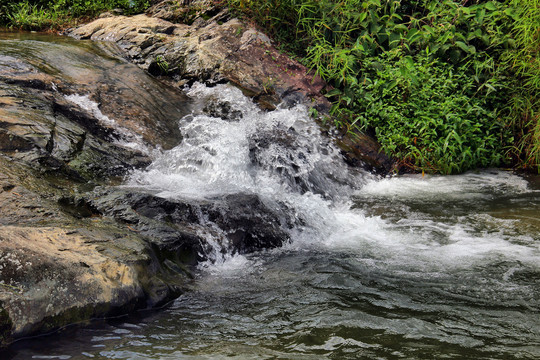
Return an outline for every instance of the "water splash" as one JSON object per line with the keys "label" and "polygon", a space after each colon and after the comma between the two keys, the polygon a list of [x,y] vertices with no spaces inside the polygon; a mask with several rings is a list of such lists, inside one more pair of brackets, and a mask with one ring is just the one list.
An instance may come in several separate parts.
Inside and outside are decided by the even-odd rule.
{"label": "water splash", "polygon": [[157,149],[150,148],[144,141],[142,136],[126,128],[121,126],[114,120],[102,113],[98,103],[90,99],[89,95],[72,94],[64,96],[67,100],[77,105],[82,109],[86,111],[96,119],[103,127],[113,128],[118,136],[118,138],[114,140],[114,143],[123,147],[139,151],[146,155],[150,155],[155,153]]}
{"label": "water splash", "polygon": [[[295,225],[289,232],[292,242],[284,249],[321,249],[351,252],[374,265],[416,272],[421,271],[438,272],[447,269],[467,269],[482,264],[491,264],[501,258],[533,265],[540,253],[536,240],[527,235],[517,233],[515,220],[498,218],[485,210],[503,199],[530,193],[525,180],[508,172],[498,171],[473,172],[460,176],[410,176],[381,179],[364,172],[352,172],[342,162],[338,151],[321,135],[318,126],[308,117],[306,107],[281,108],[268,112],[260,110],[236,88],[224,84],[211,88],[196,84],[186,92],[199,104],[191,114],[181,119],[179,124],[185,140],[176,147],[159,155],[148,169],[134,172],[128,181],[128,185],[150,189],[162,197],[204,200],[236,193],[256,193],[267,205],[286,204]],[[228,262],[245,263],[224,250],[225,239],[213,240],[214,232],[207,238],[213,263],[228,267]]]}
{"label": "water splash", "polygon": [[159,191],[161,196],[170,197],[205,198],[240,192],[257,193],[264,197],[285,199],[299,193],[317,193],[326,198],[342,195],[351,183],[349,173],[336,165],[337,152],[320,133],[318,128],[309,117],[305,107],[299,106],[289,109],[281,108],[267,113],[258,108],[236,88],[225,85],[208,88],[200,84],[196,84],[188,91],[188,95],[200,103],[199,110],[181,119],[179,124],[185,139],[180,145],[158,157],[147,170],[134,173],[128,185],[141,185]]}

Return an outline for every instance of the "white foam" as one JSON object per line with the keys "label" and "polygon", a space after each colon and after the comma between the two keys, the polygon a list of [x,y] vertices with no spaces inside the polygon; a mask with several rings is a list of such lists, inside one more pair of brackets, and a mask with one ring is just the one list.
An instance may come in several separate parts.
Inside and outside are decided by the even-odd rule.
{"label": "white foam", "polygon": [[358,196],[365,197],[370,196],[385,197],[389,199],[413,199],[436,200],[467,199],[483,198],[492,194],[509,193],[522,193],[528,191],[527,181],[509,172],[500,170],[482,170],[484,171],[471,172],[461,175],[450,176],[432,175],[409,175],[386,178],[381,180],[369,182],[358,191]]}
{"label": "white foam", "polygon": [[496,261],[506,260],[519,262],[535,268],[540,268],[540,242],[526,236],[516,237],[515,232],[480,232],[466,221],[452,225],[442,221],[423,219],[398,221],[386,220],[376,216],[366,216],[361,210],[336,212],[332,224],[328,223],[331,235],[320,239],[318,244],[328,251],[344,251],[350,254],[356,254],[359,258],[371,260],[397,269],[408,269],[412,271],[449,271],[468,268]]}
{"label": "white foam", "polygon": [[102,125],[109,126],[115,126],[116,122],[112,119],[102,113],[100,109],[98,104],[90,99],[88,95],[71,94],[73,95],[66,95],[65,98],[69,101],[79,106],[83,109],[87,111],[95,117]]}
{"label": "white foam", "polygon": [[208,260],[199,264],[198,268],[215,276],[228,277],[246,276],[246,270],[253,271],[257,266],[257,261],[250,260],[243,255],[237,254],[225,254],[216,261]]}
{"label": "white foam", "polygon": [[[419,210],[412,211],[408,204],[444,204],[451,201],[458,206],[465,201],[481,203],[497,196],[512,196],[528,193],[527,181],[506,171],[492,170],[473,172],[458,176],[427,176],[415,175],[378,179],[368,174],[351,177],[344,165],[340,165],[330,147],[330,155],[320,150],[322,140],[318,129],[309,118],[305,107],[299,106],[292,109],[279,109],[269,112],[262,112],[237,89],[224,85],[208,88],[196,83],[187,94],[202,101],[211,97],[228,102],[243,115],[239,121],[226,121],[199,112],[181,119],[181,129],[185,138],[179,146],[160,155],[146,171],[136,171],[128,182],[129,186],[141,186],[156,191],[160,196],[198,199],[202,199],[240,192],[257,193],[264,201],[285,204],[293,210],[293,222],[297,224],[290,232],[292,242],[284,246],[283,251],[317,247],[330,251],[345,251],[376,264],[414,271],[437,271],[447,268],[467,268],[486,261],[502,258],[540,264],[540,252],[538,241],[516,241],[516,225],[510,220],[496,219],[480,212],[476,218],[468,216],[453,219],[451,209],[447,218],[438,218]],[[301,180],[309,179],[312,174],[332,177],[339,173],[345,174],[342,180],[358,184],[360,188],[355,194],[357,202],[372,201],[391,207],[395,214],[391,217],[368,215],[367,210],[353,209],[349,197],[352,187],[334,183],[332,193],[346,196],[330,196],[299,190],[275,170],[281,166]],[[250,156],[250,148],[253,138],[276,130],[286,134],[299,149],[284,148],[270,141],[259,151],[263,164],[254,165]],[[213,272],[252,266],[244,257],[226,254],[220,259],[223,247],[218,241],[214,249],[213,264],[205,263],[203,267]],[[486,224],[499,221],[496,227],[504,230],[487,232],[475,223]],[[297,168],[290,167],[292,162]]]}
{"label": "white foam", "polygon": [[65,98],[69,101],[77,105],[88,112],[101,123],[100,124],[106,127],[113,128],[120,137],[113,142],[120,146],[141,152],[146,155],[155,155],[157,149],[152,149],[146,145],[141,135],[121,126],[114,120],[103,114],[99,108],[99,104],[90,99],[89,95],[71,94],[73,95],[65,95]]}

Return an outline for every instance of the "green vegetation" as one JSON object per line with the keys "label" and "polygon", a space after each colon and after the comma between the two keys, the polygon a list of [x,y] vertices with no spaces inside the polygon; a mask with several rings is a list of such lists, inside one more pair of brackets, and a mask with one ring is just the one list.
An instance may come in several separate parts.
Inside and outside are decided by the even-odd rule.
{"label": "green vegetation", "polygon": [[[540,170],[540,4],[539,0],[228,0],[214,0],[221,4],[226,4],[239,14],[259,24],[279,41],[283,50],[293,54],[327,81],[332,86],[327,95],[333,103],[332,114],[338,128],[352,135],[363,132],[375,135],[386,153],[399,159],[404,168],[430,172],[457,173],[476,167],[512,165],[519,168]],[[149,6],[149,0],[0,0],[0,22],[13,28],[38,29],[64,26],[74,18],[91,17],[107,9],[120,8],[127,14],[139,12]],[[167,72],[168,64],[162,59],[156,59],[162,74]]]}
{"label": "green vegetation", "polygon": [[516,44],[515,48],[511,49],[504,54],[507,67],[514,71],[514,82],[510,89],[512,97],[508,103],[510,107],[510,121],[515,130],[517,140],[511,153],[516,158],[520,165],[526,168],[537,168],[540,174],[540,53],[540,0],[511,0],[510,5],[515,11],[512,34]]}
{"label": "green vegetation", "polygon": [[162,75],[166,75],[169,71],[170,64],[168,63],[162,55],[158,55],[156,58],[155,62],[157,65]]}
{"label": "green vegetation", "polygon": [[313,69],[335,88],[327,94],[334,104],[332,111],[338,127],[353,134],[361,131],[374,132],[385,152],[398,158],[410,169],[446,173],[457,173],[476,167],[501,166],[513,161],[516,166],[540,169],[540,152],[539,97],[540,75],[538,53],[540,46],[540,0],[485,1],[481,0],[341,0],[229,0],[229,5],[257,22],[276,37],[286,48],[300,56],[305,64]]}
{"label": "green vegetation", "polygon": [[46,28],[59,28],[67,25],[77,18],[94,16],[103,11],[109,10],[117,8],[122,10],[127,14],[131,14],[140,12],[149,6],[149,0],[42,0],[25,0],[21,1],[5,0],[0,0],[0,24],[14,28],[28,30],[42,30]]}

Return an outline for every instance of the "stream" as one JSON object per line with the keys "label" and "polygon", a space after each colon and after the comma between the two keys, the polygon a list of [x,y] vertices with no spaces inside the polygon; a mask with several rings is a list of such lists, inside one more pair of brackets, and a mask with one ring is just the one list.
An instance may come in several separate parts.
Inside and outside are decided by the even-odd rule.
{"label": "stream", "polygon": [[[540,351],[540,176],[520,176],[504,170],[486,169],[455,176],[404,175],[384,178],[345,166],[338,151],[320,132],[303,105],[263,112],[235,87],[221,84],[211,88],[197,83],[184,90],[190,101],[190,114],[178,114],[178,126],[184,139],[174,147],[149,150],[142,137],[131,136],[129,146],[151,154],[152,162],[146,169],[131,171],[119,187],[154,194],[162,198],[204,200],[239,193],[257,194],[270,209],[284,209],[280,219],[290,238],[279,248],[241,255],[231,250],[225,235],[217,228],[207,234],[206,261],[198,265],[190,290],[162,309],[141,311],[126,317],[98,321],[86,327],[68,327],[53,335],[15,342],[1,358],[13,360],[40,359],[410,359],[539,359]],[[77,93],[67,99],[98,112],[100,105]],[[207,109],[212,103],[219,111]]]}

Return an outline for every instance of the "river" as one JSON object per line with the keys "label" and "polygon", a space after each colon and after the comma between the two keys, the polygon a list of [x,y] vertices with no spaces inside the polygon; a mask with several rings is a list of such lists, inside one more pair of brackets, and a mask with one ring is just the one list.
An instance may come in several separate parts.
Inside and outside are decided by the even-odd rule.
{"label": "river", "polygon": [[[339,153],[320,133],[303,106],[262,112],[237,89],[225,84],[210,88],[197,83],[185,91],[192,100],[192,113],[178,120],[184,140],[172,149],[155,151],[150,167],[130,173],[121,187],[148,192],[167,198],[212,198],[237,193],[256,193],[268,207],[284,207],[283,222],[291,239],[282,247],[248,254],[230,252],[218,229],[208,234],[207,262],[199,264],[190,290],[162,309],[139,312],[128,317],[98,321],[87,327],[68,327],[51,336],[15,342],[4,356],[8,359],[386,359],[539,359],[540,355],[540,180],[539,176],[520,176],[504,170],[486,169],[455,176],[404,175],[383,178],[347,167],[339,158]],[[210,102],[227,105],[227,120],[200,110]],[[84,98],[72,96],[69,101],[80,101]]]}

